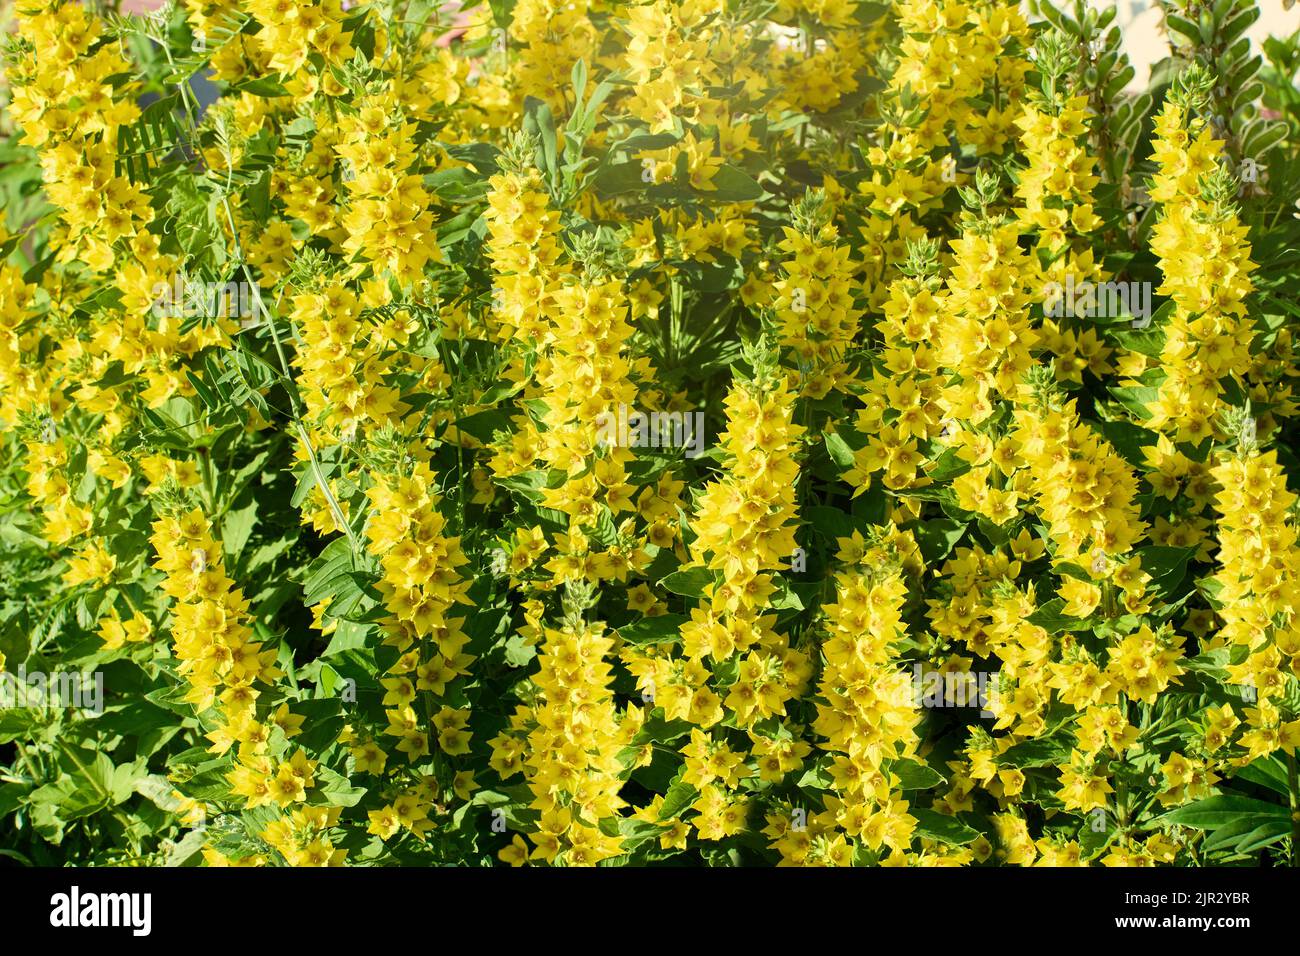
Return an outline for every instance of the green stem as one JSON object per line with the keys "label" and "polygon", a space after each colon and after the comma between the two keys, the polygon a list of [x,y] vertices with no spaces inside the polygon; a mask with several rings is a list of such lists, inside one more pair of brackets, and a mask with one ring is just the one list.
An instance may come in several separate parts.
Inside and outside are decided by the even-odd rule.
{"label": "green stem", "polygon": [[255,281],[245,260],[239,235],[229,203],[227,194],[222,194],[222,203],[231,231],[236,254],[245,281],[248,285],[257,308],[270,330],[290,401],[291,416],[299,437],[308,453],[309,462],[315,479],[328,503],[336,523],[342,529],[348,540],[354,556],[358,553],[359,545],[351,528],[320,467],[317,455],[301,416],[301,409],[296,381],[291,372],[277,326],[262,298],[259,284]]}
{"label": "green stem", "polygon": [[212,514],[216,509],[216,493],[212,470],[212,464],[208,448],[199,448],[198,452],[200,460],[200,474],[205,501],[205,514]]}
{"label": "green stem", "polygon": [[1290,865],[1294,868],[1300,865],[1300,781],[1298,777],[1296,756],[1294,750],[1287,752],[1286,759],[1288,779],[1289,801],[1292,831],[1290,857]]}

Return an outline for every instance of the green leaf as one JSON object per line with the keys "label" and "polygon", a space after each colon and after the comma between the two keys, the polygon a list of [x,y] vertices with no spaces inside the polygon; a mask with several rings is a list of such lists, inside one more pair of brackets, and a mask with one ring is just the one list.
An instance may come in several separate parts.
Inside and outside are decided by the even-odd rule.
{"label": "green leaf", "polygon": [[1053,634],[1068,631],[1087,630],[1089,626],[1086,619],[1063,614],[1062,610],[1066,603],[1064,599],[1056,597],[1041,606],[1027,618],[1028,622],[1043,628],[1049,633]]}
{"label": "green leaf", "polygon": [[748,202],[761,198],[764,193],[762,186],[746,172],[730,164],[724,164],[715,173],[710,183],[713,188],[708,190],[696,190],[698,195],[713,201],[723,203]]}
{"label": "green leaf", "polygon": [[927,475],[935,482],[944,482],[960,476],[971,470],[971,464],[959,455],[956,449],[948,448],[926,468]]}
{"label": "green leaf", "polygon": [[672,573],[661,580],[659,585],[673,593],[696,599],[703,597],[704,589],[714,583],[714,573],[706,568],[689,568]]}
{"label": "green leaf", "polygon": [[1202,845],[1203,853],[1232,856],[1252,852],[1282,838],[1291,832],[1290,824],[1280,821],[1271,821],[1261,825],[1252,817],[1246,817],[1218,828],[1208,833]]}
{"label": "green leaf", "polygon": [[353,558],[349,542],[344,538],[338,538],[328,544],[318,557],[308,566],[307,575],[303,583],[304,601],[308,606],[313,606],[328,597],[333,597],[341,579],[345,578],[354,569]]}
{"label": "green leaf", "polygon": [[978,831],[962,823],[955,817],[944,815],[929,809],[910,808],[908,812],[918,821],[914,834],[950,845],[964,845],[976,841],[981,835]]}
{"label": "green leaf", "polygon": [[816,790],[823,790],[831,788],[834,784],[834,779],[828,770],[832,759],[828,756],[823,756],[805,770],[795,785],[801,788],[808,788]]}
{"label": "green leaf", "polygon": [[510,419],[505,411],[498,409],[486,409],[457,420],[455,423],[456,427],[482,442],[490,442],[496,432],[501,431],[509,432],[512,427]]}
{"label": "green leaf", "polygon": [[997,759],[998,765],[1020,769],[1032,767],[1054,766],[1068,761],[1072,750],[1072,740],[1063,736],[1032,739],[1014,745],[1001,754]]}
{"label": "green leaf", "polygon": [[1131,422],[1120,420],[1096,422],[1096,426],[1107,441],[1126,461],[1141,468],[1146,468],[1143,447],[1156,445],[1158,437],[1155,433]]}
{"label": "green leaf", "polygon": [[44,724],[44,719],[39,712],[33,709],[17,707],[0,708],[0,744],[5,744],[13,741],[32,737],[35,731]]}
{"label": "green leaf", "polygon": [[1152,546],[1140,550],[1138,554],[1143,571],[1153,577],[1150,586],[1163,599],[1169,598],[1186,578],[1188,564],[1197,549],[1160,546]]}
{"label": "green leaf", "polygon": [[909,759],[898,759],[891,764],[890,771],[899,778],[901,789],[910,790],[930,789],[939,786],[944,783],[946,778],[930,767],[917,761]]}
{"label": "green leaf", "polygon": [[653,617],[646,617],[618,628],[618,634],[625,642],[634,645],[658,644],[677,640],[680,636],[680,629],[683,624],[688,623],[690,619],[686,616],[673,614],[665,614]]}
{"label": "green leaf", "polygon": [[177,810],[180,805],[180,801],[174,794],[175,787],[164,774],[152,774],[134,780],[134,791],[143,796],[164,811],[173,812]]}
{"label": "green leaf", "polygon": [[250,494],[244,507],[228,511],[222,520],[221,527],[222,548],[227,556],[236,557],[241,553],[248,540],[257,521],[258,499]]}
{"label": "green leaf", "polygon": [[267,78],[256,78],[239,84],[231,88],[233,93],[246,93],[253,96],[268,98],[284,97],[290,95],[288,90],[281,84]]}
{"label": "green leaf", "polygon": [[655,708],[646,719],[636,737],[636,744],[643,744],[647,742],[666,743],[677,740],[690,733],[693,725],[688,721],[678,719],[669,721],[664,719],[662,708]]}
{"label": "green leaf", "polygon": [[341,654],[347,651],[365,647],[367,638],[372,632],[372,624],[343,619],[337,621],[337,626],[332,636],[329,644],[321,656],[327,658]]}
{"label": "green leaf", "polygon": [[1276,822],[1282,822],[1290,826],[1289,808],[1252,798],[1234,795],[1221,795],[1203,799],[1182,807],[1177,808],[1156,819],[1160,822],[1185,826],[1208,831],[1250,820],[1257,827]]}
{"label": "green leaf", "polygon": [[661,827],[646,821],[627,817],[618,819],[619,834],[623,837],[622,847],[625,852],[631,852],[641,845],[658,837],[664,831]]}
{"label": "green leaf", "polygon": [[693,804],[699,795],[698,789],[694,786],[677,779],[669,788],[662,803],[659,818],[661,822],[677,817]]}
{"label": "green leaf", "polygon": [[950,518],[933,518],[920,520],[912,529],[920,549],[927,562],[933,564],[946,558],[966,531],[969,523]]}
{"label": "green leaf", "polygon": [[327,767],[321,766],[316,771],[316,789],[325,796],[329,805],[349,807],[354,806],[364,798],[369,790],[363,786],[355,786],[345,777]]}
{"label": "green leaf", "polygon": [[1114,397],[1128,410],[1141,420],[1146,420],[1152,417],[1148,406],[1159,400],[1159,389],[1151,386],[1124,386],[1122,387],[1110,387],[1109,392]]}
{"label": "green leaf", "polygon": [[203,829],[188,831],[181,840],[171,845],[163,862],[164,867],[179,867],[188,865],[196,862],[207,842],[207,835]]}
{"label": "green leaf", "polygon": [[646,182],[643,174],[645,169],[641,162],[614,163],[604,167],[593,176],[591,181],[594,189],[599,195],[607,197],[646,189],[650,184]]}
{"label": "green leaf", "polygon": [[537,137],[539,144],[539,167],[553,184],[557,183],[559,170],[556,131],[554,117],[550,108],[544,101],[528,95],[524,101],[524,129]]}
{"label": "green leaf", "polygon": [[1289,796],[1289,787],[1287,771],[1281,759],[1272,755],[1258,758],[1236,772],[1233,777],[1268,788],[1284,796]]}
{"label": "green leaf", "polygon": [[828,454],[834,463],[842,470],[850,470],[854,464],[854,453],[845,440],[836,432],[830,431],[825,434],[825,443]]}
{"label": "green leaf", "polygon": [[575,103],[581,103],[585,94],[588,72],[587,66],[584,59],[580,58],[573,65],[571,73],[571,82],[575,96]]}

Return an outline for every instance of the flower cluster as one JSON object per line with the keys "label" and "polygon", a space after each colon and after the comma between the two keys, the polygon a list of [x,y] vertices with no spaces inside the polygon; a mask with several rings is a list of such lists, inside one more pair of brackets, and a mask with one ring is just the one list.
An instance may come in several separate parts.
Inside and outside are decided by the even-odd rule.
{"label": "flower cluster", "polygon": [[[483,4],[188,0],[140,18],[66,0],[20,0],[3,55],[9,98],[0,132],[0,578],[0,668],[103,670],[106,713],[6,714],[4,856],[41,861],[232,865],[1193,865],[1299,861],[1300,626],[1293,284],[1300,223],[1290,211],[1300,113],[1250,57],[1248,0],[1226,0],[1167,23],[1182,39],[1153,96],[1132,90],[1112,13],[1000,0],[506,1]],[[209,307],[234,287],[245,310]]]}

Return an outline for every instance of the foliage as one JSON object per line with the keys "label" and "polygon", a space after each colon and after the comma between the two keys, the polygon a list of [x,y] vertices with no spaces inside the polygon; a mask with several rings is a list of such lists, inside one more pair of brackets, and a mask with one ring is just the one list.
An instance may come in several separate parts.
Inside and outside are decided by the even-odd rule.
{"label": "foliage", "polygon": [[1243,35],[1259,12],[1246,0],[1164,3],[1174,53],[1136,94],[1112,9],[994,0],[654,0],[645,4],[501,0],[455,15],[428,1],[185,0],[144,18],[23,0],[7,40],[0,235],[0,854],[26,864],[1084,865],[1294,863],[1300,648],[1294,327],[1300,128],[1295,37],[1254,50]]}

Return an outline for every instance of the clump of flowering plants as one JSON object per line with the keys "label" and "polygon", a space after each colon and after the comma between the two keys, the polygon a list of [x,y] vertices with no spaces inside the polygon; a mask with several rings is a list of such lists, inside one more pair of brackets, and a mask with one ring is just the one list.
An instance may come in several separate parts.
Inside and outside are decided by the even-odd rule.
{"label": "clump of flowering plants", "polygon": [[1174,865],[1294,863],[1299,852],[1300,624],[1293,284],[1300,262],[1295,44],[1270,40],[1267,65],[1242,36],[1259,13],[1247,0],[1164,2],[1173,53],[1135,93],[1112,10],[991,0],[653,0],[644,3],[505,0],[463,10],[429,2],[184,1],[143,18],[81,3],[17,0],[7,38],[0,250],[0,852],[22,862],[243,865]]}

